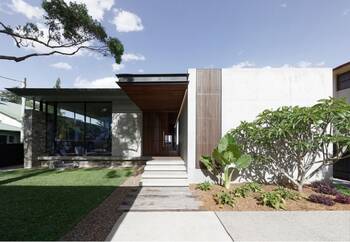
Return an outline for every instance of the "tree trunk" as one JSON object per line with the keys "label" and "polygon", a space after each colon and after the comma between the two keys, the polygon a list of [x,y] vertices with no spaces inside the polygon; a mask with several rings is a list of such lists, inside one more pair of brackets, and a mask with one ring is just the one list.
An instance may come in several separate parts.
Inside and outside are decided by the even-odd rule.
{"label": "tree trunk", "polygon": [[303,190],[303,184],[298,183],[300,184],[297,185],[298,191],[299,192],[301,193]]}

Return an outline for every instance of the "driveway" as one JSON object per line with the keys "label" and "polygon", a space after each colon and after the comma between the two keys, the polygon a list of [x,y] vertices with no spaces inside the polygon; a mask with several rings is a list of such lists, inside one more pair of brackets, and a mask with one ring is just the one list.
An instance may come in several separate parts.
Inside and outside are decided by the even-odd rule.
{"label": "driveway", "polygon": [[350,241],[350,212],[344,211],[312,211],[308,212],[131,212],[125,213],[117,222],[107,239],[114,241],[253,241]]}

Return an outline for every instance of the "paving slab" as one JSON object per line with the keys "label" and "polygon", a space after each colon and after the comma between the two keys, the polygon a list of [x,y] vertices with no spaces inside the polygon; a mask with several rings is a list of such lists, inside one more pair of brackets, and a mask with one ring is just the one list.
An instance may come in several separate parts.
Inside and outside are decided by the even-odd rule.
{"label": "paving slab", "polygon": [[191,211],[200,209],[201,202],[194,197],[188,187],[142,187],[141,189],[131,193],[126,198],[118,209],[124,211],[178,211],[191,210]]}
{"label": "paving slab", "polygon": [[295,211],[289,211],[287,212],[215,212],[228,232],[235,241],[350,241],[350,211]]}
{"label": "paving slab", "polygon": [[117,241],[220,241],[224,242],[228,241],[232,242],[232,240],[218,219],[214,212],[127,212],[119,220],[106,240]]}

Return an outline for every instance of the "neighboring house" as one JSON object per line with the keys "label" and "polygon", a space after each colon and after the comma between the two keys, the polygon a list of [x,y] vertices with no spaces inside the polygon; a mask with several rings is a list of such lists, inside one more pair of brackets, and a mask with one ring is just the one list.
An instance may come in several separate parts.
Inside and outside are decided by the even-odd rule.
{"label": "neighboring house", "polygon": [[14,103],[4,101],[0,101],[0,144],[9,144],[20,143],[20,139],[22,127],[21,114],[21,105]]}
{"label": "neighboring house", "polygon": [[[350,104],[350,62],[348,62],[333,69],[333,80],[334,96],[340,98],[345,98]],[[334,166],[333,172],[334,172],[333,176],[336,178],[350,180],[350,158],[346,159],[344,159],[336,163]]]}
{"label": "neighboring house", "polygon": [[[40,105],[32,110],[26,110],[24,130],[25,167],[37,166],[44,162],[55,160],[77,160],[82,164],[111,163],[124,160],[135,162],[157,156],[181,156],[183,161],[171,159],[148,162],[142,179],[143,185],[186,185],[190,182],[197,182],[207,179],[200,168],[199,159],[201,155],[210,153],[224,134],[244,120],[253,120],[261,111],[286,105],[313,105],[320,99],[333,96],[332,68],[257,68],[231,69],[189,69],[187,74],[117,74],[115,89],[67,89],[13,88],[7,89],[20,96],[40,101]],[[323,171],[317,178],[324,176],[327,171]]]}

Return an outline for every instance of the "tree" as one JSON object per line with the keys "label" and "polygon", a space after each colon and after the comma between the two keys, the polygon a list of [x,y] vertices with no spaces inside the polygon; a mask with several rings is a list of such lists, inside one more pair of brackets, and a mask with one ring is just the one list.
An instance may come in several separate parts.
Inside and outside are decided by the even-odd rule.
{"label": "tree", "polygon": [[93,19],[88,13],[85,4],[79,4],[72,2],[68,4],[63,0],[44,0],[41,5],[45,12],[44,18],[47,31],[44,31],[35,24],[30,22],[23,25],[12,27],[0,21],[0,33],[13,39],[18,48],[39,46],[45,48],[44,52],[35,51],[29,54],[21,56],[7,55],[0,55],[0,59],[18,62],[23,61],[29,58],[39,56],[48,56],[56,54],[63,55],[74,55],[83,50],[87,50],[99,53],[105,56],[110,56],[114,57],[116,63],[120,64],[122,55],[124,51],[122,43],[116,38],[108,36],[104,28],[98,21]]}
{"label": "tree", "polygon": [[1,92],[0,90],[0,99],[3,101],[11,102],[14,103],[21,104],[21,97],[14,94],[13,93],[6,90],[2,90]]}
{"label": "tree", "polygon": [[202,156],[201,161],[210,173],[216,176],[218,184],[223,185],[226,189],[230,189],[230,184],[232,180],[232,176],[235,170],[239,171],[246,168],[250,165],[251,159],[250,155],[242,154],[241,150],[239,146],[234,139],[232,135],[226,134],[219,142],[218,146],[212,152],[211,156]]}
{"label": "tree", "polygon": [[276,177],[275,182],[281,182],[278,178],[285,178],[289,182],[296,186],[299,191],[302,191],[304,185],[313,177],[324,168],[333,164],[343,158],[346,153],[350,148],[350,105],[344,100],[331,98],[329,99],[320,100],[317,104],[310,107],[281,107],[274,111],[266,110],[260,114],[256,120],[252,122],[243,122],[235,129],[231,133],[246,152],[253,157],[252,167],[256,166],[256,171],[251,173],[257,174],[261,170],[266,169],[269,173],[272,179]]}
{"label": "tree", "polygon": [[53,87],[54,88],[58,89],[61,88],[61,80],[62,79],[58,78],[55,83]]}

